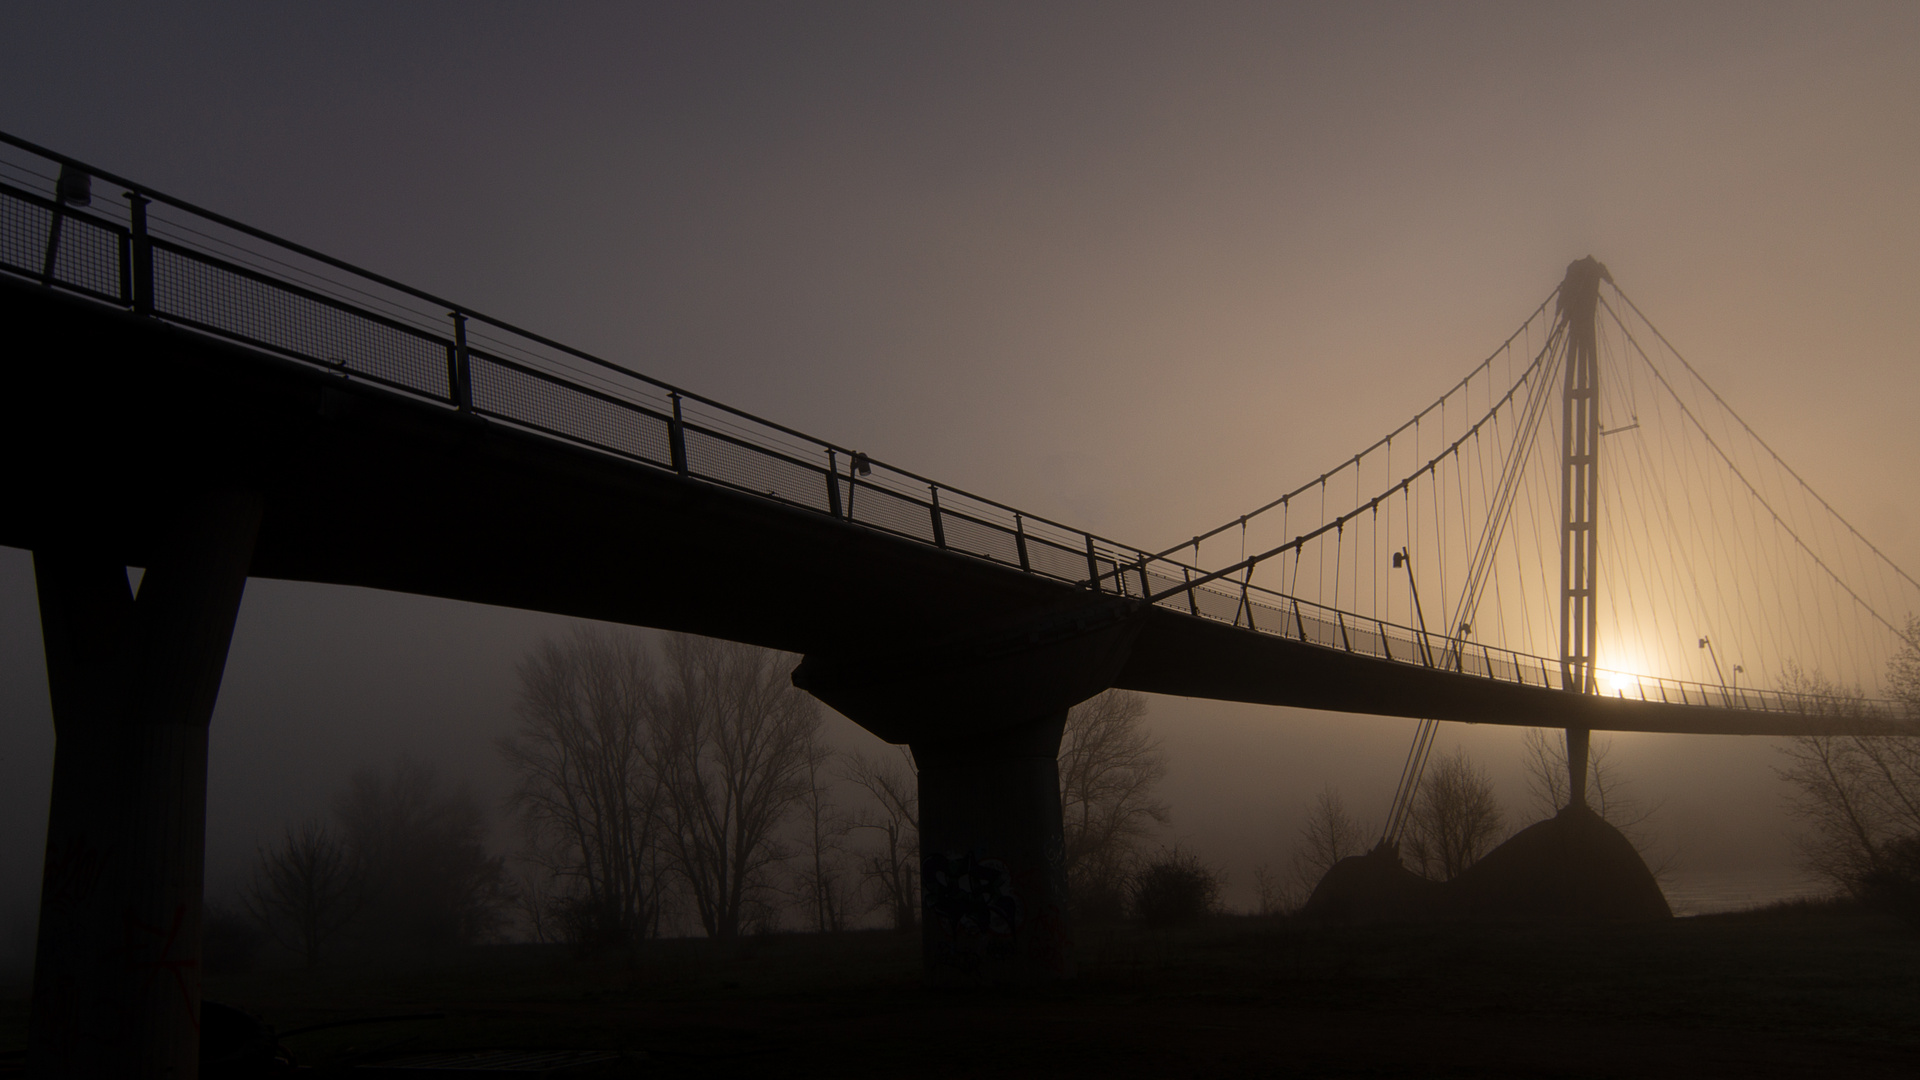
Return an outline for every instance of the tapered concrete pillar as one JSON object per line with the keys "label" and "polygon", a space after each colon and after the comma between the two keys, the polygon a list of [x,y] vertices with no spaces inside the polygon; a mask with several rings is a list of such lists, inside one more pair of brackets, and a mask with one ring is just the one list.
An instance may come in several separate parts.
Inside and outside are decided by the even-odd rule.
{"label": "tapered concrete pillar", "polygon": [[929,979],[943,985],[995,984],[1071,977],[1072,965],[1057,758],[1066,716],[1061,713],[965,740],[913,742],[912,749],[918,766],[924,955]]}
{"label": "tapered concrete pillar", "polygon": [[839,653],[809,654],[793,674],[793,683],[885,740],[910,746],[918,772],[924,957],[929,980],[938,985],[1020,983],[1072,977],[1072,968],[1057,757],[1068,709],[1113,685],[1144,622],[1138,602],[1090,596],[1042,616],[957,633],[946,640],[895,648],[850,646]]}
{"label": "tapered concrete pillar", "polygon": [[34,560],[56,734],[56,749],[29,1030],[29,1072],[38,1077],[192,1078],[198,1075],[199,965],[208,729],[260,520],[258,497],[222,492],[187,498],[155,547],[135,599],[123,565],[78,543],[35,550]]}

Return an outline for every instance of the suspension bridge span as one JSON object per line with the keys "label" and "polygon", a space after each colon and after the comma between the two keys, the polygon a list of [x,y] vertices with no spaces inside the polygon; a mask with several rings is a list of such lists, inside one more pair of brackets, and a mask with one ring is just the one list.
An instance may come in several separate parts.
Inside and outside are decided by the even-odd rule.
{"label": "suspension bridge span", "polygon": [[[1055,760],[1066,708],[1107,688],[1391,716],[1562,728],[1588,730],[1760,735],[1909,732],[1914,719],[1881,688],[1880,671],[1911,638],[1919,587],[1828,506],[1736,416],[1591,259],[1580,261],[1511,339],[1409,423],[1301,488],[1168,549],[1132,546],[1009,506],[731,407],[9,136],[0,136],[0,303],[16,356],[0,434],[17,474],[0,508],[0,543],[33,551],[58,743],[30,1032],[33,1058],[48,1075],[192,1072],[208,723],[246,577],[352,585],[718,636],[801,654],[793,682],[887,740],[911,745],[920,774],[928,971],[958,981],[1069,973]],[[991,877],[1016,900],[1017,925],[987,932],[941,906]],[[146,568],[135,596],[126,567]]]}

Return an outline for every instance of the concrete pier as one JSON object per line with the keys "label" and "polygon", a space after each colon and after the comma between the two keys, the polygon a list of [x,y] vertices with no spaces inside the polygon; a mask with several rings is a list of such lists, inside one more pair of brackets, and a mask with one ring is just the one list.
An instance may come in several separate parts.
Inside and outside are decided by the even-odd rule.
{"label": "concrete pier", "polygon": [[926,972],[935,985],[1020,982],[1070,977],[1073,972],[1063,851],[1063,830],[1057,758],[1066,716],[1064,711],[971,739],[911,744],[918,769],[923,902],[922,927]]}
{"label": "concrete pier", "polygon": [[259,498],[232,491],[184,497],[164,527],[135,598],[124,566],[79,542],[36,548],[34,561],[57,741],[29,1029],[29,1074],[39,1077],[191,1078],[198,1075],[199,969],[208,729],[261,516]]}

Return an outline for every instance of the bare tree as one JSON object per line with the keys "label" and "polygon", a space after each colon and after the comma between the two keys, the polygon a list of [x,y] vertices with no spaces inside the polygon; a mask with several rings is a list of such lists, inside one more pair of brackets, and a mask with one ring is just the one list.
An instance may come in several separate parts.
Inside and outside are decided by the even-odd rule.
{"label": "bare tree", "polygon": [[666,647],[668,676],[657,698],[654,759],[661,786],[661,809],[672,863],[685,882],[707,935],[724,939],[739,936],[745,914],[763,902],[773,867],[788,854],[777,841],[777,829],[807,791],[807,763],[821,723],[818,703],[790,684],[791,657],[750,646],[687,635],[672,635]]}
{"label": "bare tree", "polygon": [[877,758],[856,754],[844,766],[845,777],[869,794],[872,803],[853,819],[854,828],[874,835],[877,842],[861,856],[860,870],[873,896],[873,907],[886,909],[896,930],[907,931],[917,927],[921,901],[918,893],[919,857],[916,771],[910,749],[899,746],[897,759]]}
{"label": "bare tree", "polygon": [[1144,728],[1148,702],[1142,694],[1111,689],[1069,710],[1058,760],[1064,831],[1063,855],[1070,896],[1077,912],[1084,916],[1099,911],[1119,914],[1139,845],[1172,819],[1169,806],[1153,797],[1167,770],[1164,749]]}
{"label": "bare tree", "polygon": [[564,640],[545,640],[520,663],[519,728],[495,744],[519,778],[511,799],[529,833],[530,860],[544,868],[550,880],[525,890],[524,899],[541,907],[533,917],[582,947],[623,946],[656,930],[664,871],[659,834],[660,788],[651,756],[654,665],[646,641],[633,631],[609,631],[582,623]]}
{"label": "bare tree", "polygon": [[[1791,787],[1795,813],[1807,828],[1799,839],[1802,856],[1810,870],[1857,894],[1891,872],[1920,834],[1920,736],[1855,736],[1811,735],[1795,737],[1779,748],[1788,763],[1777,772]],[[1846,691],[1815,674],[1790,670],[1787,687],[1813,712],[1843,718],[1864,717],[1869,707],[1859,692]],[[1920,622],[1909,621],[1907,643],[1890,664],[1889,683],[1913,716],[1920,713],[1920,646]]]}
{"label": "bare tree", "polygon": [[848,886],[844,842],[853,825],[832,799],[831,749],[816,739],[808,749],[805,766],[806,792],[800,800],[800,814],[806,834],[801,866],[795,875],[795,891],[808,911],[815,931],[836,932],[845,928],[848,912]]}
{"label": "bare tree", "polygon": [[[1551,817],[1568,803],[1569,771],[1565,731],[1550,735],[1542,729],[1529,728],[1524,735],[1523,756],[1533,811],[1542,817]],[[1630,782],[1620,775],[1610,759],[1611,739],[1594,739],[1590,743],[1586,797],[1589,808],[1623,832],[1628,832],[1648,819],[1658,808],[1644,808],[1632,794]]]}
{"label": "bare tree", "polygon": [[1492,846],[1501,831],[1503,814],[1494,796],[1492,780],[1485,770],[1473,764],[1461,749],[1437,760],[1428,770],[1409,817],[1407,830],[1409,854],[1429,879],[1451,880],[1477,861]]}
{"label": "bare tree", "polygon": [[1300,830],[1291,865],[1293,889],[1299,897],[1309,895],[1331,868],[1343,858],[1363,854],[1367,850],[1370,831],[1350,816],[1338,791],[1328,786],[1317,795]]}
{"label": "bare tree", "polygon": [[1254,912],[1258,916],[1268,917],[1288,914],[1298,909],[1302,902],[1295,875],[1291,874],[1283,875],[1274,873],[1268,865],[1262,864],[1254,870],[1254,882],[1256,898]]}
{"label": "bare tree", "polygon": [[1902,646],[1890,660],[1888,667],[1888,683],[1895,700],[1903,706],[1908,719],[1920,721],[1920,617],[1909,617],[1902,635]]}
{"label": "bare tree", "polygon": [[388,772],[358,771],[335,805],[346,848],[366,891],[356,924],[359,937],[370,947],[414,951],[475,942],[491,936],[502,925],[511,897],[503,858],[486,852],[486,816],[465,786],[445,790],[433,768],[402,756]]}
{"label": "bare tree", "polygon": [[288,828],[279,847],[259,851],[251,882],[243,898],[247,911],[280,945],[298,954],[309,969],[317,965],[325,951],[358,912],[360,891],[346,848],[326,832],[318,821],[310,820]]}

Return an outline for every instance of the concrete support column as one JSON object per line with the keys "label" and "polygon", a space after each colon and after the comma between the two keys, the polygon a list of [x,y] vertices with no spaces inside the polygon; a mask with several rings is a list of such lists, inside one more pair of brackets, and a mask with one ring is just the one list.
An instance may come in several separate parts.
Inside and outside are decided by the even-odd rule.
{"label": "concrete support column", "polygon": [[1585,728],[1568,728],[1566,732],[1567,760],[1569,772],[1569,808],[1587,809],[1587,784],[1589,769],[1590,730]]}
{"label": "concrete support column", "polygon": [[939,985],[973,985],[1071,978],[1072,966],[1057,759],[1066,715],[1063,709],[1036,721],[952,741],[915,741],[911,745],[918,768],[924,953],[929,978]]}
{"label": "concrete support column", "polygon": [[79,543],[37,549],[34,560],[56,734],[56,750],[29,1028],[29,1073],[39,1077],[191,1078],[198,1075],[199,966],[208,729],[261,516],[259,497],[223,491],[186,498],[153,550],[135,599],[122,564]]}

